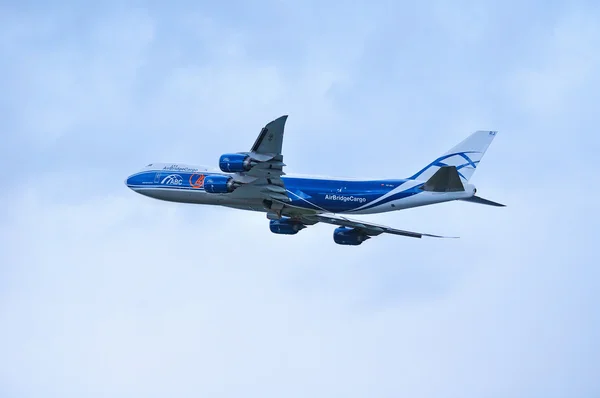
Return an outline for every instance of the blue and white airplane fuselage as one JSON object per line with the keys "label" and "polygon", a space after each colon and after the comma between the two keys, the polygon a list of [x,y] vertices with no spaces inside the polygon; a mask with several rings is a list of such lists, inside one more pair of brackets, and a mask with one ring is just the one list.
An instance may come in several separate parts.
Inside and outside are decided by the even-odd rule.
{"label": "blue and white airplane fuselage", "polygon": [[261,131],[250,151],[226,154],[220,156],[218,169],[180,164],[154,163],[127,178],[126,185],[135,192],[159,200],[182,203],[213,205],[267,213],[271,231],[278,234],[292,235],[309,226],[319,222],[337,225],[334,234],[334,242],[345,245],[358,245],[371,237],[386,233],[419,238],[423,236],[436,237],[440,236],[397,229],[364,221],[347,218],[348,214],[367,214],[380,213],[458,200],[496,206],[502,205],[476,196],[476,187],[468,182],[495,135],[495,131],[477,131],[410,177],[402,179],[383,179],[361,180],[346,178],[314,177],[286,175],[283,171],[282,143],[287,114],[267,124]]}
{"label": "blue and white airplane fuselage", "polygon": [[[475,186],[467,183],[464,191],[454,192],[428,192],[421,189],[426,181],[405,179],[361,180],[321,177],[303,177],[288,175],[281,177],[290,200],[289,206],[325,213],[350,214],[372,214],[404,209],[473,197],[476,192]],[[263,205],[261,198],[241,197],[232,193],[209,193],[204,188],[204,179],[209,176],[221,176],[232,177],[231,173],[224,173],[220,170],[207,167],[176,164],[157,164],[150,165],[127,179],[126,185],[137,193],[156,199],[173,202],[194,204],[217,205],[245,210],[269,212]]]}

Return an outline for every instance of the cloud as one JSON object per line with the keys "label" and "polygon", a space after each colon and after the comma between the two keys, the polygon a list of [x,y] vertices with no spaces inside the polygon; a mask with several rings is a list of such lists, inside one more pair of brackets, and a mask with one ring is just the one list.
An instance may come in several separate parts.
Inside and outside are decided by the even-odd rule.
{"label": "cloud", "polygon": [[[335,396],[536,396],[596,396],[600,321],[596,313],[598,271],[592,250],[597,222],[593,200],[594,117],[588,114],[599,84],[591,71],[597,60],[590,50],[598,39],[593,9],[536,6],[540,22],[532,29],[528,18],[510,13],[514,4],[449,7],[439,2],[417,5],[357,3],[343,8],[312,3],[271,2],[262,7],[137,8],[111,5],[96,14],[57,6],[52,12],[11,11],[2,26],[2,49],[14,62],[3,67],[2,84],[11,100],[2,102],[6,161],[19,172],[0,195],[0,358],[0,395],[10,397],[49,396]],[[288,170],[308,173],[397,177],[409,174],[477,128],[498,128],[500,132],[474,178],[482,196],[510,204],[503,210],[457,202],[368,217],[372,221],[418,231],[459,235],[462,239],[446,241],[379,236],[354,249],[333,244],[331,226],[315,225],[292,237],[271,234],[264,214],[155,201],[127,191],[122,179],[146,163],[163,160],[214,164],[220,153],[247,149],[264,123],[284,113],[290,114],[284,147]]]}
{"label": "cloud", "polygon": [[593,72],[600,59],[595,51],[600,37],[597,25],[592,17],[583,10],[578,10],[568,14],[553,27],[548,33],[551,39],[541,42],[539,50],[536,54],[538,59],[528,65],[521,67],[519,73],[515,74],[515,81],[511,88],[518,90],[520,103],[529,111],[542,117],[550,112],[569,114],[573,111],[570,105],[584,94],[590,93],[590,84],[598,84],[597,78]]}
{"label": "cloud", "polygon": [[[8,29],[12,34],[4,41],[3,46],[13,61],[8,67],[12,79],[4,81],[12,98],[8,105],[17,120],[19,138],[30,146],[47,145],[67,134],[74,134],[99,123],[107,127],[124,122],[132,109],[132,89],[145,52],[153,39],[153,27],[147,16],[131,14],[127,17],[111,17],[107,20],[102,18],[93,21],[77,36],[71,31],[73,18],[61,14],[55,15],[24,17],[21,13],[19,19],[9,24]],[[31,25],[34,29],[22,29],[23,24]]]}

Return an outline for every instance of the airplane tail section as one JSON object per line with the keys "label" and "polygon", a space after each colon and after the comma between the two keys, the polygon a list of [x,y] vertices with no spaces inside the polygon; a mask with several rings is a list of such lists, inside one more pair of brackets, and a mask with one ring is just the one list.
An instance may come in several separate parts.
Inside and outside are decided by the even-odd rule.
{"label": "airplane tail section", "polygon": [[454,166],[462,183],[467,183],[472,176],[487,149],[495,137],[497,131],[486,131],[480,130],[473,133],[464,140],[436,159],[411,177],[409,179],[426,181],[433,177],[439,169],[449,166]]}

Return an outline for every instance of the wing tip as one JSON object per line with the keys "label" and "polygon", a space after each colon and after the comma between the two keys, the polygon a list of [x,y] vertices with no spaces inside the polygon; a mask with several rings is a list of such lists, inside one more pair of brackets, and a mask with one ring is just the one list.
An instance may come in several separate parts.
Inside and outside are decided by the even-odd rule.
{"label": "wing tip", "polygon": [[450,239],[458,239],[461,237],[457,236],[445,236],[429,234],[421,234],[423,238],[424,237],[431,237],[435,238]]}

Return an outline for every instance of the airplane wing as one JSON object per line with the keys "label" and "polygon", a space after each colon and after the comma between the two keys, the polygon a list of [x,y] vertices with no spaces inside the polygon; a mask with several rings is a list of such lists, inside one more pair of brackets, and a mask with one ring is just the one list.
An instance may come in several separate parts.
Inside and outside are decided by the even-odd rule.
{"label": "airplane wing", "polygon": [[429,234],[402,230],[363,221],[350,219],[336,214],[328,213],[322,213],[309,216],[306,217],[309,219],[315,219],[320,222],[352,228],[360,231],[366,235],[371,236],[376,236],[385,233],[399,235],[416,238],[422,238],[422,236],[440,238],[459,238],[457,237],[449,237]]}
{"label": "airplane wing", "polygon": [[275,210],[280,210],[284,207],[284,203],[292,201],[288,196],[283,182],[281,176],[285,174],[283,170],[284,165],[283,161],[282,148],[285,124],[289,115],[284,115],[266,124],[261,130],[255,142],[249,152],[245,152],[250,158],[256,161],[248,171],[236,173],[236,180],[243,184],[233,192],[234,196],[260,198]]}

